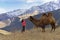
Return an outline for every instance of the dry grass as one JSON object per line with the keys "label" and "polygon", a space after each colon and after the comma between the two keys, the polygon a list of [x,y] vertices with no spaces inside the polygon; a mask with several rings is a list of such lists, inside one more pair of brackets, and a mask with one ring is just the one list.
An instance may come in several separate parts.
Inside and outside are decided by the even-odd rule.
{"label": "dry grass", "polygon": [[41,31],[40,27],[39,29],[32,29],[27,31],[26,29],[26,32],[22,33],[19,31],[15,32],[10,35],[4,35],[0,34],[0,40],[60,40],[60,28],[57,28],[55,32],[50,32],[50,29],[52,28],[46,28],[46,32],[41,32]]}

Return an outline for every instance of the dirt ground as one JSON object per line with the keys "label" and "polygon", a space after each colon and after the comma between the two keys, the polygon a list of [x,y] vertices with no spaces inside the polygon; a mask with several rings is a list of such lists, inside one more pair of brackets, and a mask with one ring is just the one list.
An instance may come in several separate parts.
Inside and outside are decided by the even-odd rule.
{"label": "dirt ground", "polygon": [[0,40],[60,40],[60,27],[58,28],[57,28],[55,32],[50,32],[51,28],[46,28],[46,32],[41,32],[41,28],[35,29],[27,30],[23,33],[22,33],[19,31],[13,32],[12,34],[8,35],[6,35],[0,34]]}

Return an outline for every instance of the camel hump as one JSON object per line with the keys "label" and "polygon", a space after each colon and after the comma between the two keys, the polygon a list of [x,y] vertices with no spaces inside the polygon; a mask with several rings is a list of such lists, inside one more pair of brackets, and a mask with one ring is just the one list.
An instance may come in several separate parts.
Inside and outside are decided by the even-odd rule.
{"label": "camel hump", "polygon": [[55,22],[55,18],[53,17],[53,13],[52,12],[48,12],[48,16],[47,14],[49,20],[52,22],[52,21]]}
{"label": "camel hump", "polygon": [[45,13],[43,13],[42,16],[46,16],[47,18],[47,14]]}
{"label": "camel hump", "polygon": [[44,12],[40,18],[40,22],[42,23],[46,23],[47,21],[47,14],[45,13]]}
{"label": "camel hump", "polygon": [[52,12],[48,12],[48,16],[47,14],[48,18],[49,16],[53,16]]}
{"label": "camel hump", "polygon": [[43,13],[40,19],[44,20],[45,18],[46,20],[47,14],[46,13]]}

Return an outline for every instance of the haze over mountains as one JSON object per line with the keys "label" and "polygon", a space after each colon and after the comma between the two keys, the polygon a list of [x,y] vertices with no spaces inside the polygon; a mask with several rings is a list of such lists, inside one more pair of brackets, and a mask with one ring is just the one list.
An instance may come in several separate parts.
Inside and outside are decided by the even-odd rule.
{"label": "haze over mountains", "polygon": [[[22,26],[20,20],[22,18],[26,19],[27,25],[26,29],[30,29],[34,26],[33,25],[27,18],[30,16],[33,16],[37,18],[39,18],[43,12],[47,12],[52,11],[54,16],[60,25],[59,20],[60,22],[59,16],[60,18],[60,2],[58,3],[57,3],[53,1],[49,2],[39,6],[38,4],[38,6],[34,6],[29,9],[19,9],[12,11],[2,14],[0,14],[0,21],[2,21],[6,20],[10,19],[11,22],[10,25],[3,28],[1,28],[9,31],[20,30]],[[35,15],[37,16],[34,16]],[[19,18],[20,18],[20,19],[19,20]],[[6,22],[7,22],[8,21],[6,21]]]}
{"label": "haze over mountains", "polygon": [[[15,10],[2,14],[0,14],[1,17],[0,20],[2,19],[2,20],[9,18],[11,18],[16,17],[20,15],[31,14],[36,11],[40,12],[39,13],[51,11],[60,9],[60,2],[57,2],[51,1],[46,3],[45,3],[39,6],[38,4],[38,6],[34,6],[29,9],[19,9]],[[60,0],[58,0],[58,1],[59,1]],[[3,16],[3,19],[2,18]]]}

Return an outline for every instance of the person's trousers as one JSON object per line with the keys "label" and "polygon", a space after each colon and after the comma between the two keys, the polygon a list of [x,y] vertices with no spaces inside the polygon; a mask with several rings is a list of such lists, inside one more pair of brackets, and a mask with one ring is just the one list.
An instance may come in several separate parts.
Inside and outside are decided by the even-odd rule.
{"label": "person's trousers", "polygon": [[25,26],[22,27],[22,32],[26,31],[25,30]]}

